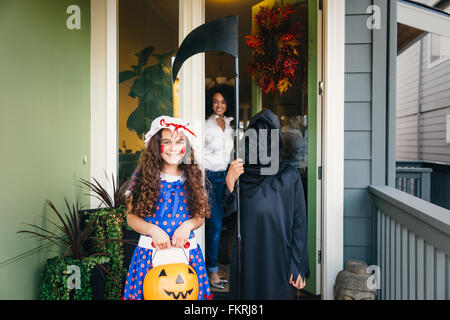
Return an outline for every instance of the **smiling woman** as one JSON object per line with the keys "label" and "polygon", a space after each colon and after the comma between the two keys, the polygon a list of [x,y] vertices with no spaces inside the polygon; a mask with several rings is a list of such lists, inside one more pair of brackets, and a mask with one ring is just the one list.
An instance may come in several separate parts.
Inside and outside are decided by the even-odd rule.
{"label": "smiling woman", "polygon": [[226,171],[231,159],[231,153],[233,149],[233,130],[229,124],[234,118],[226,116],[233,110],[232,99],[225,87],[215,87],[207,91],[205,104],[207,118],[205,126],[205,140],[204,157],[207,181],[207,187],[211,209],[211,218],[206,220],[206,256],[208,272],[210,273],[211,283],[212,287],[218,289],[224,289],[225,282],[218,276],[218,253],[223,220],[222,196]]}

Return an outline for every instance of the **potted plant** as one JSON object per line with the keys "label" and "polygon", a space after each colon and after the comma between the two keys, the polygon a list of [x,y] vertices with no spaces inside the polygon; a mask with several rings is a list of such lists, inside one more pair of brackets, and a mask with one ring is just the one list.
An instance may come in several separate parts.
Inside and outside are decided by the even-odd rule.
{"label": "potted plant", "polygon": [[[80,182],[90,191],[90,195],[100,200],[100,204],[98,209],[94,210],[85,211],[87,224],[93,224],[93,235],[90,248],[92,253],[105,255],[109,258],[109,262],[104,266],[115,277],[110,277],[104,278],[104,299],[109,300],[117,300],[121,298],[123,293],[123,288],[128,266],[124,254],[124,244],[132,245],[135,244],[132,240],[125,240],[129,238],[138,239],[129,228],[126,222],[125,197],[125,191],[129,181],[123,183],[121,187],[117,187],[115,182],[114,175],[112,175],[112,193],[112,198],[106,189],[93,177],[93,182],[80,178]],[[96,282],[101,286],[102,280]]]}
{"label": "potted plant", "polygon": [[32,230],[20,230],[18,233],[30,234],[43,239],[49,244],[54,244],[60,247],[64,251],[63,255],[48,259],[41,276],[40,295],[40,299],[45,300],[88,300],[92,299],[92,292],[90,283],[92,270],[95,266],[107,272],[109,272],[101,265],[109,261],[108,257],[102,254],[89,254],[86,246],[87,242],[90,237],[95,220],[90,221],[84,228],[82,227],[78,208],[78,204],[70,206],[66,199],[67,212],[62,215],[50,200],[46,201],[59,220],[60,225],[54,223],[46,218],[48,222],[57,228],[54,232],[33,224],[25,224],[32,228]]}

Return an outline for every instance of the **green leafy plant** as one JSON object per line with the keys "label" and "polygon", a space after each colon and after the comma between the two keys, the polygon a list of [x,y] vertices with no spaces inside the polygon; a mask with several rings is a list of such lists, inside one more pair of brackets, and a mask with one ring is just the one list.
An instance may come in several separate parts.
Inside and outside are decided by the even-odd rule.
{"label": "green leafy plant", "polygon": [[[138,59],[138,64],[130,66],[132,70],[123,71],[119,73],[119,83],[134,79],[134,81],[130,89],[129,96],[139,100],[138,107],[132,112],[127,121],[127,126],[130,130],[134,130],[140,138],[149,130],[152,120],[163,114],[171,114],[173,105],[172,88],[171,69],[167,61],[173,51],[162,54],[154,54],[155,47],[150,46],[135,55]],[[152,56],[158,60],[156,64],[146,66],[149,60]]]}
{"label": "green leafy plant", "polygon": [[[103,256],[90,256],[92,257],[87,257],[82,260],[76,259],[69,257],[55,257],[49,260],[48,259],[41,276],[40,295],[40,300],[92,300],[93,297],[91,285],[91,274],[94,267],[108,262],[110,258]],[[68,271],[75,266],[78,267],[80,272],[79,273],[80,289],[70,289],[69,284],[77,285],[69,277],[74,278],[72,273]]]}
{"label": "green leafy plant", "polygon": [[125,207],[125,192],[128,185],[128,181],[126,181],[119,187],[117,186],[113,173],[111,176],[111,182],[109,181],[108,177],[105,172],[105,175],[108,183],[113,183],[112,184],[112,192],[113,196],[111,197],[108,191],[100,183],[96,178],[92,178],[94,182],[84,179],[80,179],[81,184],[85,187],[90,191],[91,191],[90,195],[100,200],[100,205],[99,207],[103,205],[104,207],[112,209],[119,209]]}
{"label": "green leafy plant", "polygon": [[[110,273],[102,266],[110,259],[101,253],[89,255],[87,244],[92,232],[92,228],[96,221],[93,219],[83,229],[81,226],[78,204],[70,206],[66,199],[65,202],[68,212],[63,214],[58,210],[50,200],[47,201],[49,206],[56,215],[61,225],[55,223],[48,219],[44,219],[57,228],[57,230],[51,231],[33,224],[24,224],[30,226],[32,230],[21,230],[16,233],[30,234],[34,237],[41,238],[49,244],[54,244],[60,247],[64,252],[62,256],[58,256],[48,260],[41,275],[40,298],[45,300],[76,299],[92,299],[92,293],[90,283],[90,276],[93,267],[98,267],[108,273]],[[70,286],[67,279],[70,275],[69,266],[77,266],[80,271],[79,288]]]}
{"label": "green leafy plant", "polygon": [[105,282],[105,299],[110,300],[116,300],[121,298],[123,293],[123,284],[127,271],[126,266],[124,266],[124,256],[122,244],[128,242],[133,243],[123,238],[123,232],[124,228],[129,228],[126,222],[125,197],[125,190],[128,185],[128,181],[118,188],[115,182],[114,175],[112,175],[112,198],[107,191],[95,178],[93,182],[83,179],[79,180],[87,189],[91,191],[91,195],[101,201],[100,206],[105,206],[93,212],[89,213],[88,224],[94,222],[93,229],[93,235],[92,252],[99,254],[104,254],[110,258],[109,262],[106,266],[110,273],[115,275],[114,278],[108,277]]}

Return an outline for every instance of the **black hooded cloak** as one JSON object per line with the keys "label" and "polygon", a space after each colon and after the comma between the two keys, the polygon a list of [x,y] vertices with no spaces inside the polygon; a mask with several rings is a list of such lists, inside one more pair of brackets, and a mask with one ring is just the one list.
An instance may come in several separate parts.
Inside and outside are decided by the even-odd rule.
{"label": "black hooded cloak", "polygon": [[[294,282],[300,274],[304,280],[309,276],[309,268],[307,246],[307,224],[305,199],[300,174],[296,169],[280,159],[278,170],[272,174],[261,173],[272,164],[257,157],[257,163],[251,164],[249,141],[245,139],[244,173],[240,178],[241,234],[241,299],[267,299],[274,300],[279,299],[286,300],[295,298],[296,289],[288,283],[292,273]],[[259,148],[266,148],[265,152],[269,155],[281,154],[282,146],[280,123],[276,115],[268,110],[264,110],[253,117],[246,131],[252,128],[257,132]],[[231,274],[230,284],[232,297],[238,299],[238,273],[236,244],[237,236],[235,235],[232,257],[230,268]],[[237,212],[236,188],[231,194],[225,186],[223,200],[225,215],[230,215]],[[272,147],[270,129],[279,129],[279,143]],[[267,129],[269,139],[264,139],[261,147],[261,129]]]}

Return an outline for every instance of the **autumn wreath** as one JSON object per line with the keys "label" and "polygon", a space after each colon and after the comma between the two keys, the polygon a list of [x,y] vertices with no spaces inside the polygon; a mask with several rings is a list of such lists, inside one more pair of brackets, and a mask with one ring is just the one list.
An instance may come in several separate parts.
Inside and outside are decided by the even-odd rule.
{"label": "autumn wreath", "polygon": [[254,18],[254,24],[251,35],[246,36],[246,42],[251,51],[251,58],[247,65],[249,71],[253,78],[266,94],[272,94],[278,91],[281,95],[285,92],[295,83],[299,69],[299,50],[301,50],[301,41],[303,28],[300,22],[290,23],[290,17],[294,11],[289,5],[278,1],[272,8],[261,6],[259,12]]}

